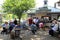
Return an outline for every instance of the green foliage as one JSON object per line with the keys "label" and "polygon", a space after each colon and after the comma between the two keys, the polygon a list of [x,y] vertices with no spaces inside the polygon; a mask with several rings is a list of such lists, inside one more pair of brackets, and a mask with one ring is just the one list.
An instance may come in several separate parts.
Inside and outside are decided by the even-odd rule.
{"label": "green foliage", "polygon": [[27,14],[25,13],[23,14],[22,15],[22,19],[27,19]]}
{"label": "green foliage", "polygon": [[[2,19],[3,18],[5,20],[11,20],[17,18],[17,16],[13,14],[9,14],[11,13],[3,15]],[[26,13],[21,15],[23,16],[20,18],[25,19],[27,18],[27,14]]]}
{"label": "green foliage", "polygon": [[22,13],[27,11],[29,9],[33,7],[34,7],[35,3],[34,4],[34,0],[5,0],[5,1],[2,7],[3,7],[4,10],[3,11],[8,13],[12,13],[18,16],[18,18],[20,18],[21,20],[22,14]]}
{"label": "green foliage", "polygon": [[17,16],[12,14],[5,14],[4,16],[3,14],[3,19],[6,20],[11,20],[15,18],[17,18]]}

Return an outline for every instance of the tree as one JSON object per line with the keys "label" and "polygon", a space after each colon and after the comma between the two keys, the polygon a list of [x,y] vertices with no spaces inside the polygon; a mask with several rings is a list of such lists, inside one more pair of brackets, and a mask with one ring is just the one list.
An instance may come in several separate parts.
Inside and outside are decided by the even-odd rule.
{"label": "tree", "polygon": [[34,7],[35,5],[34,0],[5,0],[5,1],[2,7],[3,7],[3,11],[8,13],[12,13],[18,16],[19,20],[19,24],[20,22],[20,20],[22,16],[22,13],[27,11],[29,9]]}

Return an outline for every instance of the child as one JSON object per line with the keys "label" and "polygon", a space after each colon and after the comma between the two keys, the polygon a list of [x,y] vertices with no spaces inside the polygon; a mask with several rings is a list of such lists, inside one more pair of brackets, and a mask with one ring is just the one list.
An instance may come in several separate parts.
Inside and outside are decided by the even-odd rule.
{"label": "child", "polygon": [[36,23],[32,23],[31,26],[31,30],[34,35],[37,29],[36,25],[34,24]]}

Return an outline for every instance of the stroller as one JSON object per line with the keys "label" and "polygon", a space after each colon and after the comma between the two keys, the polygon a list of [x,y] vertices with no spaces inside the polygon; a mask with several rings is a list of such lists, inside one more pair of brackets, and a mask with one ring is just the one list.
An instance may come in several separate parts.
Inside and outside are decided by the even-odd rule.
{"label": "stroller", "polygon": [[18,40],[22,40],[22,38],[20,36],[20,28],[15,28],[15,31],[14,29],[15,32],[12,32],[10,36],[11,36],[11,39]]}

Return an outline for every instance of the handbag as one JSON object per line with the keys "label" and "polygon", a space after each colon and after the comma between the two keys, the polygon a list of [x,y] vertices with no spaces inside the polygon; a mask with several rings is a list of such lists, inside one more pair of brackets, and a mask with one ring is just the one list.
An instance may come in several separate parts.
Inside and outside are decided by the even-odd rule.
{"label": "handbag", "polygon": [[52,23],[50,26],[52,28],[56,25]]}

